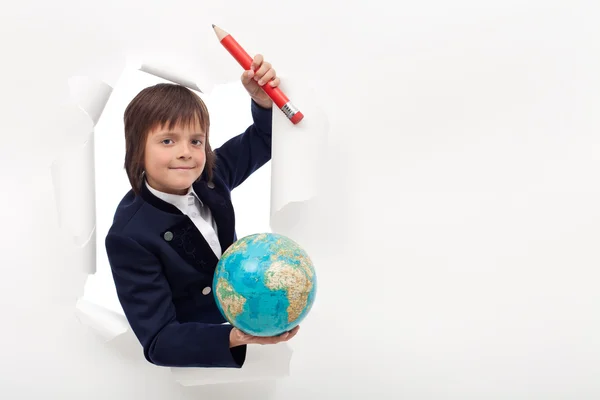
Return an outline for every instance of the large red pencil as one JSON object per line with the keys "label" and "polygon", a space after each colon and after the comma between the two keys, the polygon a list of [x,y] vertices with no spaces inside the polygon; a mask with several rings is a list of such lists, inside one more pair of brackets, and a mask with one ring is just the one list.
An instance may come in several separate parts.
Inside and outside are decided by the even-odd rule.
{"label": "large red pencil", "polygon": [[[230,34],[213,24],[213,28],[220,42],[245,70],[250,70],[253,58],[236,42],[236,41]],[[291,121],[292,123],[296,124],[304,118],[303,114],[299,111],[282,91],[278,87],[274,88],[267,84],[266,84],[261,87],[266,93]]]}

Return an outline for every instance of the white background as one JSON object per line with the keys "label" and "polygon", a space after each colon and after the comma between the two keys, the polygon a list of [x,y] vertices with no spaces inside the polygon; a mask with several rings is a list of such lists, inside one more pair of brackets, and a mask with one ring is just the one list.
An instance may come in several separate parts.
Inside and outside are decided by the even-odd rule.
{"label": "white background", "polygon": [[[224,2],[80,2],[64,0],[52,2],[23,1],[4,6],[0,18],[2,88],[0,98],[2,118],[2,240],[0,397],[8,399],[114,399],[283,398],[522,399],[596,399],[600,397],[599,231],[600,105],[600,11],[594,2],[522,1],[394,2]],[[72,139],[67,134],[67,79],[74,74],[95,74],[113,85],[127,54],[152,52],[216,72],[224,79],[236,79],[242,71],[215,41],[209,24],[215,23],[232,32],[248,51],[265,53],[280,72],[305,79],[319,89],[331,125],[328,175],[331,185],[323,192],[336,224],[324,230],[316,221],[312,229],[329,254],[319,260],[319,305],[295,338],[292,377],[275,385],[261,383],[200,388],[181,388],[164,369],[150,367],[109,352],[74,316],[74,303],[83,290],[86,274],[66,261],[58,227],[49,165]],[[249,192],[266,190],[257,180],[246,187]]]}

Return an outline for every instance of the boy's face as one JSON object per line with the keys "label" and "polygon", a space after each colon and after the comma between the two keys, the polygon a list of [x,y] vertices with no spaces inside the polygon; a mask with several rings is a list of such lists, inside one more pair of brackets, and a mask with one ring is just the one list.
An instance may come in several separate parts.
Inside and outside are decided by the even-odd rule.
{"label": "boy's face", "polygon": [[158,127],[149,132],[146,142],[144,166],[148,183],[157,190],[168,193],[184,195],[193,183],[201,174],[205,165],[205,135],[199,123],[195,122],[192,126],[177,125],[171,130],[166,127]]}

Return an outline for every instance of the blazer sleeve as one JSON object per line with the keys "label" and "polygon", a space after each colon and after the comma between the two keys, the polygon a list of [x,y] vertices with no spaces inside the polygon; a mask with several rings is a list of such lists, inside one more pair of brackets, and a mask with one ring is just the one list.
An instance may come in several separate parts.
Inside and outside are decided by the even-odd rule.
{"label": "blazer sleeve", "polygon": [[217,149],[214,150],[217,157],[216,164],[215,173],[223,178],[230,191],[242,183],[254,172],[269,161],[271,160],[272,136],[272,108],[267,109],[260,106],[251,99],[251,111],[253,122],[244,132],[230,139]]}
{"label": "blazer sleeve", "polygon": [[244,363],[246,355],[246,345],[230,348],[229,337],[232,325],[225,325],[191,322],[181,323],[177,321],[170,288],[162,271],[160,260],[131,238],[111,232],[106,239],[107,252],[118,296],[126,317],[134,333],[142,345],[145,358],[151,363],[159,366],[180,367],[218,367],[241,368]]}

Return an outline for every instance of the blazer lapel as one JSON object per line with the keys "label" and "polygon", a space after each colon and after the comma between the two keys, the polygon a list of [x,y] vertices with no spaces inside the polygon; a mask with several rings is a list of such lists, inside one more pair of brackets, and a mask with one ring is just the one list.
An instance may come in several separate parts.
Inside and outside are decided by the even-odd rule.
{"label": "blazer lapel", "polygon": [[194,189],[202,201],[209,207],[218,227],[218,236],[222,253],[233,243],[235,228],[235,218],[231,202],[226,194],[220,189],[213,184],[209,184],[204,180],[200,180],[194,184]]}
{"label": "blazer lapel", "polygon": [[[148,189],[144,184],[141,188],[141,196],[149,203],[160,210],[177,216],[175,223],[165,227],[159,232],[161,237],[169,236],[168,243],[182,258],[199,270],[206,272],[208,268],[215,265],[219,260],[204,237],[189,217],[183,218],[184,214],[175,206],[155,196]],[[221,243],[221,247],[223,250],[223,241],[227,236],[226,223],[222,222],[228,220],[226,210],[223,212],[223,202],[227,205],[223,198],[215,194],[207,187],[205,182],[199,182],[194,185],[194,189],[203,202],[208,205],[219,226],[218,232]]]}

